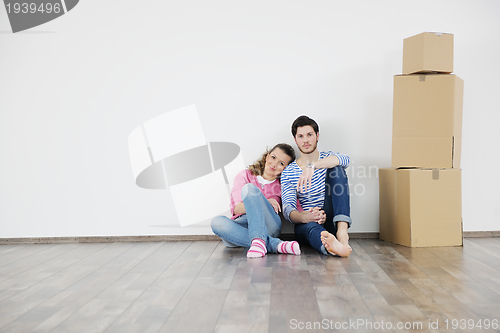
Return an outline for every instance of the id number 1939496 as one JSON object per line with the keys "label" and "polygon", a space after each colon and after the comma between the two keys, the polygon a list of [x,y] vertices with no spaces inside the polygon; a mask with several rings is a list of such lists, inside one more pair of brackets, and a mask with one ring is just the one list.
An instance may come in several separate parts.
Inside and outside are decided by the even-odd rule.
{"label": "id number 1939496", "polygon": [[60,3],[54,3],[56,4],[48,3],[43,3],[39,4],[33,3],[14,3],[12,4],[7,2],[6,7],[8,13],[38,13],[60,13],[62,9]]}
{"label": "id number 1939496", "polygon": [[449,320],[447,319],[444,321],[446,325],[446,329],[451,329],[455,330],[460,329],[464,330],[467,329],[471,330],[473,329],[477,330],[484,329],[495,329],[495,330],[499,328],[498,320],[496,319],[491,320],[487,319],[481,319],[477,320],[469,319],[470,320],[463,319],[459,320],[457,319]]}

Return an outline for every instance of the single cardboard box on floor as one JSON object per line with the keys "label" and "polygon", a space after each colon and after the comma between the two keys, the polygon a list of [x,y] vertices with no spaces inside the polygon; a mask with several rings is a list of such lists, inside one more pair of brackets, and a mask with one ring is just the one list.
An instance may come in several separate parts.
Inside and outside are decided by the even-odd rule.
{"label": "single cardboard box on floor", "polygon": [[453,72],[453,34],[425,32],[420,34],[404,39],[403,44],[403,74],[424,73],[430,73],[434,72],[445,73],[449,73]]}
{"label": "single cardboard box on floor", "polygon": [[452,74],[433,74],[417,75],[396,75],[394,79],[393,118],[392,167],[456,168],[460,168],[462,127],[463,95],[463,80]]}
{"label": "single cardboard box on floor", "polygon": [[379,170],[380,210],[380,239],[410,247],[458,246],[462,246],[461,185],[461,169],[383,168]]}

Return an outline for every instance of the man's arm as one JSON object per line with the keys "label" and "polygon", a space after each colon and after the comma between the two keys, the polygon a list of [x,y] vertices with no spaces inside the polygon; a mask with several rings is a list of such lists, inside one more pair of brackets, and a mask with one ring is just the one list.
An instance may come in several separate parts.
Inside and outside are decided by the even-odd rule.
{"label": "man's arm", "polygon": [[293,223],[307,223],[315,221],[321,224],[325,222],[326,216],[324,212],[321,208],[317,207],[304,211],[302,209],[298,210],[297,199],[297,193],[296,186],[293,181],[292,171],[285,169],[281,175],[281,189],[283,208],[283,214],[286,219]]}
{"label": "man's arm", "polygon": [[350,161],[348,156],[343,154],[338,153],[334,153],[334,154],[319,160],[313,162],[314,168],[318,169],[331,168],[338,166],[345,168],[349,166]]}
{"label": "man's arm", "polygon": [[326,169],[335,167],[339,165],[340,165],[340,161],[336,155],[332,155],[321,159],[317,160],[311,163],[314,167],[316,169]]}
{"label": "man's arm", "polygon": [[286,219],[293,223],[290,217],[290,213],[297,210],[297,193],[288,173],[286,168],[282,173],[280,181],[281,185],[281,197],[283,209],[283,214]]}
{"label": "man's arm", "polygon": [[297,184],[297,190],[302,192],[303,191],[307,191],[311,185],[313,175],[315,169],[326,169],[333,168],[340,165],[344,169],[348,167],[350,161],[348,156],[343,154],[335,153],[334,154],[321,159],[319,159],[308,164],[308,167],[305,168],[300,177]]}

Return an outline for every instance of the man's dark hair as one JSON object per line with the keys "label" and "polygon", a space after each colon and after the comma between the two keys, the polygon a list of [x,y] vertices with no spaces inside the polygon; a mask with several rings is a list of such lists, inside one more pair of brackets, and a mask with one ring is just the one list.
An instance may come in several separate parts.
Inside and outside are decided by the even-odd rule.
{"label": "man's dark hair", "polygon": [[307,116],[303,115],[299,117],[293,122],[291,129],[293,137],[295,137],[297,130],[298,127],[302,127],[308,125],[312,127],[316,133],[317,135],[319,132],[319,125],[312,119]]}

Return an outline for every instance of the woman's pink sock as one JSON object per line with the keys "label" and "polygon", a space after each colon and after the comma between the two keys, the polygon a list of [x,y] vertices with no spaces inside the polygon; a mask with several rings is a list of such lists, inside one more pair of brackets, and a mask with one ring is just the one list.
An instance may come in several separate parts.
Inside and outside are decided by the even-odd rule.
{"label": "woman's pink sock", "polygon": [[278,246],[278,252],[280,253],[289,254],[300,255],[301,253],[300,247],[297,241],[282,241]]}
{"label": "woman's pink sock", "polygon": [[266,246],[264,240],[257,238],[256,238],[252,240],[250,249],[248,250],[247,255],[248,258],[258,258],[263,257],[266,255],[267,251]]}

